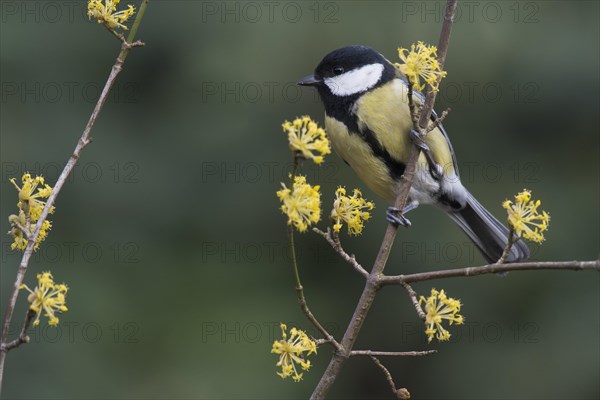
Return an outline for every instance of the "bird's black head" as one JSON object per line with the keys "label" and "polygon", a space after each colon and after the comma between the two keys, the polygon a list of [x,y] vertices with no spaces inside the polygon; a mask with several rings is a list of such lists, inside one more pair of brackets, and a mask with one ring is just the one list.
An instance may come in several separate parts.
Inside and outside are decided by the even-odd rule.
{"label": "bird's black head", "polygon": [[392,64],[379,53],[371,48],[364,46],[349,46],[332,51],[325,56],[315,70],[315,74],[303,78],[298,84],[304,86],[316,86],[326,107],[332,103],[347,102],[352,102],[365,92],[381,85],[395,78],[395,69]]}

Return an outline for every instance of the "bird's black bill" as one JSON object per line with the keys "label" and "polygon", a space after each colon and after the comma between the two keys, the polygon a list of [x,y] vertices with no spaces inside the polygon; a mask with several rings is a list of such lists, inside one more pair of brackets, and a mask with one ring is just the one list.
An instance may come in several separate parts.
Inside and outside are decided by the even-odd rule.
{"label": "bird's black bill", "polygon": [[323,80],[317,79],[314,75],[310,75],[300,80],[297,84],[301,86],[317,86],[321,84]]}

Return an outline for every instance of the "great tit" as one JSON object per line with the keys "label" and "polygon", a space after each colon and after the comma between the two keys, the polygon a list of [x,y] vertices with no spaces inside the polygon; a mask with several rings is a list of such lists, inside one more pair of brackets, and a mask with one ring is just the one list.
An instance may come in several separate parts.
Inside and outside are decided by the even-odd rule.
{"label": "great tit", "polygon": [[[402,215],[422,204],[433,204],[441,209],[465,232],[489,263],[498,262],[507,244],[509,230],[485,209],[461,183],[456,158],[447,134],[441,124],[426,135],[423,142],[415,133],[409,107],[407,79],[394,65],[378,52],[366,46],[350,46],[335,50],[325,56],[316,68],[314,74],[299,81],[299,85],[316,87],[325,108],[325,128],[335,151],[359,176],[371,190],[388,201],[395,202],[413,141],[423,149],[417,162],[415,178],[409,194],[409,203],[403,211],[388,207],[387,218],[392,223],[408,226],[410,222]],[[517,241],[512,247],[506,262],[517,262],[528,258],[530,249],[521,241]],[[413,100],[421,105],[425,98],[421,92],[414,91]],[[432,120],[438,119],[434,112]]]}

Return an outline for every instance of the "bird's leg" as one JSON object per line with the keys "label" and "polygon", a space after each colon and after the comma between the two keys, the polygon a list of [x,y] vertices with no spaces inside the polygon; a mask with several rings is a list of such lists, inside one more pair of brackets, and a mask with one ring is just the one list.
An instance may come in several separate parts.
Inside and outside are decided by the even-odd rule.
{"label": "bird's leg", "polygon": [[432,174],[436,179],[440,179],[443,174],[443,170],[441,166],[435,162],[432,156],[431,151],[429,147],[421,137],[421,136],[417,130],[411,128],[410,133],[410,137],[413,142],[424,154],[426,158]]}
{"label": "bird's leg", "polygon": [[396,226],[401,225],[405,227],[411,227],[411,222],[403,215],[410,211],[416,209],[419,204],[417,201],[412,201],[407,204],[405,208],[401,210],[395,207],[388,207],[386,214],[386,218],[388,222]]}

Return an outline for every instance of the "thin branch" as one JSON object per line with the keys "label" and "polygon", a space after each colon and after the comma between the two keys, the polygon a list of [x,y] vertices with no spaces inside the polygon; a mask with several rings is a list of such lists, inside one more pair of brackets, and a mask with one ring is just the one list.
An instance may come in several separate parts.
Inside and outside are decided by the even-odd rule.
{"label": "thin branch", "polygon": [[424,312],[419,303],[416,292],[415,292],[409,284],[405,282],[400,283],[403,285],[410,297],[412,303],[420,319],[425,320],[426,316]]}
{"label": "thin branch", "polygon": [[20,230],[23,234],[26,239],[29,239],[30,235],[30,232],[27,231],[26,227],[22,226],[18,221],[14,221],[13,220],[12,225]]}
{"label": "thin branch", "polygon": [[397,389],[394,381],[388,369],[375,357],[371,356],[372,361],[380,368],[384,375],[390,387],[396,398],[404,400],[410,398],[410,393],[405,388]]}
{"label": "thin branch", "polygon": [[[297,297],[299,303],[302,311],[308,319],[324,337],[326,341],[332,344],[336,348],[337,352],[341,352],[343,350],[340,344],[325,328],[315,317],[308,306],[305,296],[299,273],[295,248],[294,231],[293,226],[289,225],[288,228],[288,234],[290,245],[291,259],[292,269]],[[293,169],[292,174],[290,175],[291,185],[293,187],[293,181],[298,168],[298,157],[294,156]]]}
{"label": "thin branch", "polygon": [[[290,243],[292,266],[295,282],[295,287],[298,301],[303,312],[308,319],[319,331],[323,335],[327,342],[331,343],[335,347],[337,351],[343,350],[340,344],[323,326],[316,318],[308,306],[304,293],[303,286],[301,282],[298,270],[295,248],[293,226],[288,226],[288,232]],[[295,167],[292,176],[292,180],[295,173]]]}
{"label": "thin branch", "polygon": [[449,109],[444,110],[440,116],[436,118],[434,122],[427,127],[426,132],[427,133],[428,133],[439,127],[441,124],[446,118],[451,110],[451,108],[447,108]]}
{"label": "thin branch", "polygon": [[32,319],[35,314],[30,308],[26,313],[25,319],[20,333],[18,338],[4,345],[4,344],[0,345],[0,352],[7,352],[18,347],[24,343],[28,343],[30,339],[27,335],[27,330],[29,329]]}
{"label": "thin branch", "polygon": [[414,91],[413,86],[410,82],[411,81],[407,81],[407,90],[408,88],[407,95],[408,101],[411,117],[413,124],[414,127],[417,127],[418,125],[420,109],[420,106],[416,106],[414,102],[413,89]]}
{"label": "thin branch", "polygon": [[330,344],[332,343],[328,340],[323,338],[318,338],[318,339],[311,336],[311,338],[316,344],[318,346],[325,344]]}
{"label": "thin branch", "polygon": [[319,331],[323,335],[326,342],[331,343],[335,347],[337,351],[342,351],[342,348],[340,344],[322,325],[316,318],[311,311],[308,306],[305,298],[303,292],[303,286],[301,285],[296,287],[298,299],[301,309],[305,315],[309,320]]}
{"label": "thin branch", "polygon": [[21,284],[22,284],[38,237],[49,212],[54,205],[57,197],[75,166],[83,149],[91,142],[90,133],[108,97],[109,93],[122,69],[130,48],[140,45],[134,43],[135,35],[140,24],[149,0],[143,0],[126,43],[122,43],[120,52],[112,68],[108,78],[86,126],[73,152],[57,180],[36,224],[33,233],[29,235],[28,242],[23,254],[9,300],[3,322],[2,333],[0,337],[0,348],[4,349],[0,354],[0,394],[2,389],[4,367],[7,352],[6,350],[9,331]]}
{"label": "thin branch", "polygon": [[407,356],[413,357],[418,356],[424,356],[433,354],[437,353],[437,350],[418,351],[398,352],[375,351],[367,350],[354,350],[350,352],[350,356],[402,356],[400,357]]}
{"label": "thin branch", "polygon": [[514,233],[514,229],[511,224],[508,236],[508,241],[502,254],[500,258],[497,262],[497,264],[503,264],[507,261],[506,260],[510,254],[510,251],[513,245],[516,241],[520,239],[520,238],[515,239]]}
{"label": "thin branch", "polygon": [[[389,223],[377,256],[351,320],[340,343],[344,351],[335,353],[311,396],[311,400],[324,399],[335,381],[344,363],[349,356],[368,313],[374,300],[376,293],[380,286],[379,282],[386,266],[397,231],[397,227]],[[395,202],[395,208],[402,210],[406,206],[411,185],[413,181],[416,169],[416,164],[420,151],[413,142],[403,176],[401,188]],[[456,10],[456,0],[447,0],[445,14],[438,49],[438,62],[443,70],[453,21]],[[424,106],[421,110],[420,126],[425,129],[433,109],[436,93],[429,90]]]}
{"label": "thin branch", "polygon": [[[445,63],[446,56],[449,45],[450,36],[455,15],[456,14],[457,0],[447,0],[445,9],[444,20],[437,49],[438,49],[438,59],[440,70],[443,70]],[[427,94],[423,108],[420,117],[419,125],[422,131],[428,126],[438,92],[438,91],[429,90]],[[438,85],[443,77],[438,76]]]}
{"label": "thin branch", "polygon": [[354,269],[364,277],[368,278],[369,274],[356,259],[354,255],[350,255],[346,253],[342,246],[338,235],[334,233],[333,236],[329,227],[326,232],[325,232],[315,227],[313,231],[322,236],[341,257],[345,261],[351,265]]}
{"label": "thin branch", "polygon": [[577,271],[586,270],[591,270],[600,271],[600,260],[594,261],[570,261],[548,262],[530,262],[506,264],[492,264],[475,267],[425,272],[405,275],[389,276],[382,276],[380,282],[381,285],[400,285],[430,280],[461,277],[468,277],[513,271],[540,270],[573,270]]}
{"label": "thin branch", "polygon": [[396,394],[397,392],[396,386],[394,382],[390,372],[389,371],[376,357],[372,356],[370,357],[372,361],[381,369],[385,376],[387,381],[391,388],[393,393]]}

